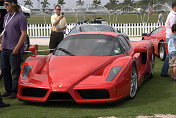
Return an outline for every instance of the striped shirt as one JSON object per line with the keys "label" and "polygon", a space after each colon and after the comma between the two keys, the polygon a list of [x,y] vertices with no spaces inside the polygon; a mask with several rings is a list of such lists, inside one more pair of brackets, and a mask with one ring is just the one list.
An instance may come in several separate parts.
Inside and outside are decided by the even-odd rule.
{"label": "striped shirt", "polygon": [[171,37],[173,33],[172,34],[171,28],[173,24],[176,24],[176,12],[175,12],[172,10],[169,14],[165,23],[166,31],[166,38],[170,38]]}

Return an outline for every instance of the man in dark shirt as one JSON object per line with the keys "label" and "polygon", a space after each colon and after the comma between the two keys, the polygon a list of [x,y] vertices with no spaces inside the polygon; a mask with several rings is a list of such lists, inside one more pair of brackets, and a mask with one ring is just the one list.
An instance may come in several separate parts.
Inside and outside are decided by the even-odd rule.
{"label": "man in dark shirt", "polygon": [[[4,21],[3,17],[4,18],[3,14],[4,14],[7,12],[3,10],[5,10],[3,6],[3,2],[4,1],[0,0],[0,34],[3,30],[3,19]],[[3,102],[1,96],[1,92],[0,94],[0,108],[5,107],[11,106],[9,105],[11,104],[6,104]]]}
{"label": "man in dark shirt", "polygon": [[18,85],[18,80],[20,73],[21,69],[20,67],[21,65],[22,55],[24,51],[24,42],[26,38],[27,34],[27,20],[23,13],[19,11],[20,7],[17,3],[17,0],[4,0],[4,6],[6,9],[8,13],[5,15],[4,20],[4,29],[3,38],[1,46],[2,49],[1,54],[1,62],[2,68],[1,66],[4,81],[5,89],[6,92],[3,95],[2,93],[2,97],[12,98],[16,98],[17,97]]}

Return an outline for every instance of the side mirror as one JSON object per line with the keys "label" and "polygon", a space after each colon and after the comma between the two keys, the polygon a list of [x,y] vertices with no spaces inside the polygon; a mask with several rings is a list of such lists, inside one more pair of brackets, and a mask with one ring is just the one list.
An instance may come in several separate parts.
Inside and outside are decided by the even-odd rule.
{"label": "side mirror", "polygon": [[119,33],[121,33],[121,31],[119,30],[116,31]]}
{"label": "side mirror", "polygon": [[134,54],[133,55],[136,53],[143,53],[147,52],[147,48],[146,47],[138,46],[136,47],[134,47]]}
{"label": "side mirror", "polygon": [[142,36],[148,36],[148,34],[147,33],[143,33]]}
{"label": "side mirror", "polygon": [[28,50],[32,52],[33,52],[34,56],[37,56],[38,55],[36,50],[37,48],[37,46],[35,45],[31,45],[33,46],[30,46]]}

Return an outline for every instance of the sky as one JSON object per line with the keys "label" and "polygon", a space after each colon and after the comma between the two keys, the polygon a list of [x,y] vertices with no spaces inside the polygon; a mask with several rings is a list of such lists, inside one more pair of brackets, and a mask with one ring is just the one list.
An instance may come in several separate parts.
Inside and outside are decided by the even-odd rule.
{"label": "sky", "polygon": [[[63,1],[67,4],[65,5],[72,6],[76,6],[76,1],[78,0],[65,0]],[[55,6],[53,5],[58,3],[57,2],[58,0],[48,0],[48,1],[50,4],[49,8],[50,7],[51,8]],[[88,6],[88,4],[92,4],[92,1],[94,0],[82,0],[85,2],[84,6]],[[37,0],[31,0],[33,3],[33,7],[36,8],[38,7],[38,3]],[[101,0],[101,5],[103,6],[108,2],[110,1],[108,0]],[[18,3],[22,4],[23,6],[24,4],[24,0],[18,0]],[[119,2],[123,2],[123,0],[119,0]],[[42,1],[44,0],[39,0]]]}

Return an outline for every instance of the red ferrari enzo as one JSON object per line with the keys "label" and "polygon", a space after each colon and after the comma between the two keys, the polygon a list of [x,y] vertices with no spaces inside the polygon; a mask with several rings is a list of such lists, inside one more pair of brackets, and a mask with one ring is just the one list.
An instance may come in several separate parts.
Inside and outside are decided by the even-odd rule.
{"label": "red ferrari enzo", "polygon": [[166,28],[164,26],[160,26],[162,27],[159,27],[148,34],[147,33],[143,33],[142,36],[142,40],[148,40],[152,41],[154,47],[154,51],[155,55],[159,56],[161,60],[165,60],[166,55],[168,52],[168,47],[166,41]]}
{"label": "red ferrari enzo", "polygon": [[45,55],[37,55],[35,47],[30,47],[30,49],[35,55],[27,58],[23,65],[18,85],[18,92],[17,96],[19,100],[32,101],[44,102],[49,101],[75,101],[78,103],[99,103],[116,101],[128,96],[131,98],[134,98],[139,87],[145,78],[150,77],[154,74],[154,59],[153,46],[151,41],[146,41],[130,42],[121,34],[110,32],[84,32],[70,35],[63,40],[58,46],[55,50],[53,54]]}

